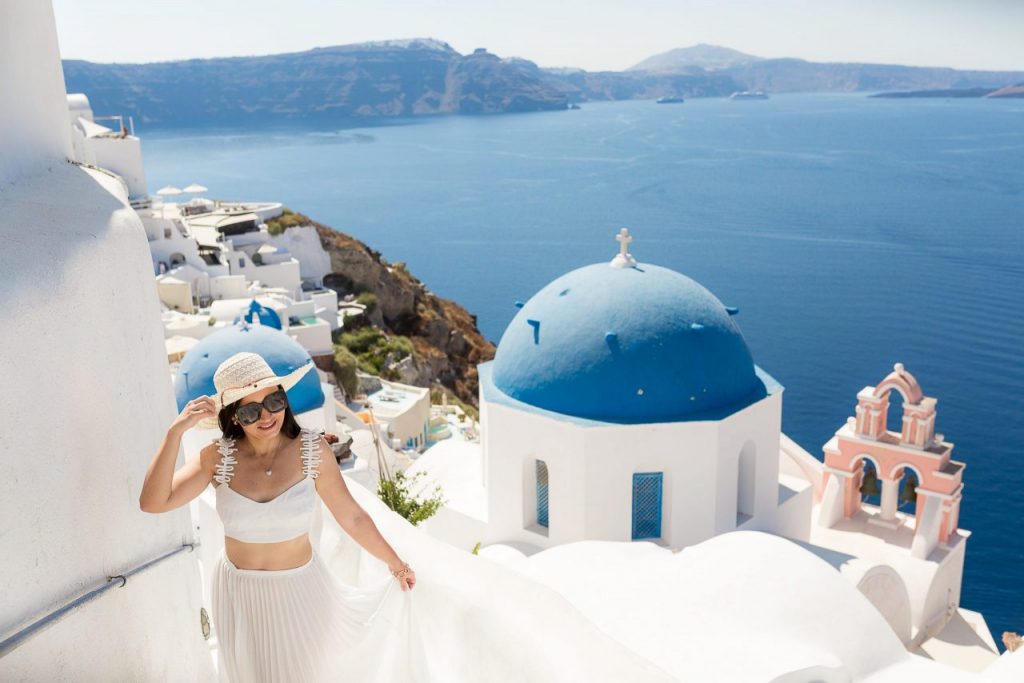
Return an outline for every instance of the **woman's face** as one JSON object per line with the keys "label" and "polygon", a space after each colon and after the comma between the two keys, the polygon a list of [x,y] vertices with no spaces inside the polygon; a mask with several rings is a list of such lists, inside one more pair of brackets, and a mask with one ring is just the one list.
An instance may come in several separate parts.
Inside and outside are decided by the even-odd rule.
{"label": "woman's face", "polygon": [[[240,424],[248,438],[259,440],[273,438],[280,432],[285,414],[284,410],[274,413],[269,412],[266,407],[262,407],[258,421],[248,425]],[[279,391],[281,387],[274,385],[248,395],[239,400],[239,406],[254,403],[262,402],[266,397]]]}

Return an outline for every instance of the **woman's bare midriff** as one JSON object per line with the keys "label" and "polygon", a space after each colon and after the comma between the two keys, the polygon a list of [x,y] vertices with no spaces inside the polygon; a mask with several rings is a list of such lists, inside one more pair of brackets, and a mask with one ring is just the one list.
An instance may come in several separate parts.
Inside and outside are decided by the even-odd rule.
{"label": "woman's bare midriff", "polygon": [[225,535],[225,554],[232,564],[241,569],[275,570],[288,569],[303,566],[312,558],[312,546],[307,533],[296,538],[274,543],[251,543],[243,542]]}

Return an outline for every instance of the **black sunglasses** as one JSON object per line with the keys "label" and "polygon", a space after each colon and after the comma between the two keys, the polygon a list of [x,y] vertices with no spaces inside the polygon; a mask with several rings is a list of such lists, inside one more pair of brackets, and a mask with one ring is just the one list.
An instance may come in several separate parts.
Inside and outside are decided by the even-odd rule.
{"label": "black sunglasses", "polygon": [[259,420],[263,408],[272,413],[276,413],[280,412],[286,408],[288,404],[286,392],[282,390],[278,390],[264,398],[262,402],[253,402],[240,405],[235,412],[235,416],[240,425],[246,426],[254,423]]}

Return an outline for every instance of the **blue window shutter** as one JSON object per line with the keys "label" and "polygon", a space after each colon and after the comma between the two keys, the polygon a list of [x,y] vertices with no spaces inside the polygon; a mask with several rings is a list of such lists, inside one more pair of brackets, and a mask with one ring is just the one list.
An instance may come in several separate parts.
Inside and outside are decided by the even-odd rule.
{"label": "blue window shutter", "polygon": [[538,525],[548,528],[548,469],[546,463],[541,460],[536,460],[536,479],[537,519]]}
{"label": "blue window shutter", "polygon": [[661,518],[663,473],[658,472],[633,473],[632,539],[661,538]]}

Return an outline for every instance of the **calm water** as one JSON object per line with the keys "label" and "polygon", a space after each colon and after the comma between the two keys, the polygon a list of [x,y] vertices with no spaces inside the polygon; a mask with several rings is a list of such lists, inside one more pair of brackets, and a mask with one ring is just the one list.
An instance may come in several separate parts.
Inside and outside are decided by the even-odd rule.
{"label": "calm water", "polygon": [[634,233],[633,255],[692,276],[740,313],[737,318],[757,362],[785,386],[783,430],[814,455],[853,410],[857,390],[877,383],[899,360],[918,378],[926,395],[938,397],[937,429],[956,444],[953,457],[967,462],[961,526],[970,530],[962,605],[984,612],[997,641],[1002,630],[1024,630],[1023,458],[1018,438],[1024,419],[1024,311],[1024,101],[903,101],[819,95],[776,97],[763,103],[696,99],[677,106],[638,102],[593,104],[577,111],[481,118],[442,118],[390,126],[336,130],[216,131],[141,131],[150,188],[200,182],[219,198],[277,200],[367,242],[393,262],[402,261],[435,292],[458,301],[478,316],[483,334],[496,342],[516,311],[513,304],[574,267],[610,259],[618,247],[612,236],[624,225]]}

